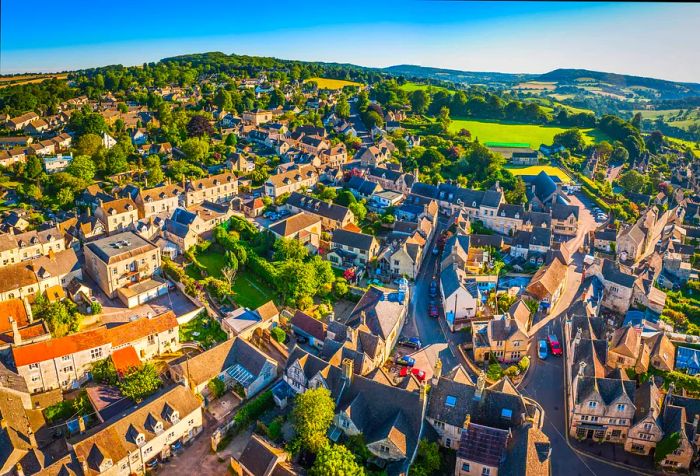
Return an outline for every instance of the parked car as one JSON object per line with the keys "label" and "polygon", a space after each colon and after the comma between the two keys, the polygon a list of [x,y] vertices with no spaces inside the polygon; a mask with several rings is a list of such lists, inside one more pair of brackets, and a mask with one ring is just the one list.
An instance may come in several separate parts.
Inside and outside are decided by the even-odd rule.
{"label": "parked car", "polygon": [[431,318],[435,318],[439,317],[439,311],[437,305],[431,303],[429,306],[429,315]]}
{"label": "parked car", "polygon": [[548,355],[548,352],[547,341],[543,339],[538,341],[538,357],[541,359],[546,359]]}
{"label": "parked car", "polygon": [[180,454],[183,450],[184,452],[184,447],[181,441],[177,440],[175,443],[171,444],[171,451],[176,454]]}
{"label": "parked car", "polygon": [[557,356],[562,355],[562,349],[560,344],[556,335],[548,335],[547,338],[548,343],[552,354],[553,355]]}
{"label": "parked car", "polygon": [[432,250],[432,254],[434,255],[438,255],[439,253],[439,249],[436,247],[435,246]]}
{"label": "parked car", "polygon": [[279,217],[284,217],[290,214],[290,211],[286,209],[283,209],[278,212]]}
{"label": "parked car", "polygon": [[147,469],[152,470],[157,469],[160,463],[158,456],[146,462],[145,465]]}
{"label": "parked car", "polygon": [[[422,382],[426,379],[426,376],[425,371],[422,370],[417,368],[411,368],[410,370],[410,374],[414,375],[418,380]],[[408,376],[409,374],[409,367],[404,367],[399,371],[399,376],[404,377]]]}
{"label": "parked car", "polygon": [[417,337],[412,337],[408,338],[404,337],[400,337],[397,342],[400,345],[411,348],[418,349],[422,348],[422,344],[421,340]]}
{"label": "parked car", "polygon": [[297,335],[296,337],[296,341],[299,343],[304,343],[308,342],[308,338],[302,335]]}
{"label": "parked car", "polygon": [[396,364],[404,366],[412,367],[415,363],[415,359],[409,356],[405,355],[400,357],[396,360]]}
{"label": "parked car", "polygon": [[432,282],[431,280],[429,292],[430,297],[436,297],[437,295],[437,283],[434,279]]}

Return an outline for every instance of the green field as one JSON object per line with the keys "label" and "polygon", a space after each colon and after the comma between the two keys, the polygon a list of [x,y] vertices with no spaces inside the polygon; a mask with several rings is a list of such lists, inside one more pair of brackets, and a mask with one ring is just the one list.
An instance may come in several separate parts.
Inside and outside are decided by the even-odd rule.
{"label": "green field", "polygon": [[[472,138],[478,138],[480,142],[510,142],[528,143],[532,149],[537,149],[543,144],[551,146],[554,136],[566,130],[566,128],[525,124],[512,124],[508,123],[458,119],[452,121],[450,125],[450,132],[456,133],[463,128],[471,132]],[[585,128],[582,132],[587,143],[594,143],[604,139],[599,131]]]}
{"label": "green field", "polygon": [[254,309],[275,298],[274,292],[263,283],[253,274],[247,271],[240,271],[237,276],[232,286],[233,296],[233,300],[239,305],[250,309]]}
{"label": "green field", "polygon": [[426,84],[411,82],[407,82],[400,86],[400,89],[409,93],[418,90],[427,90],[429,89],[434,92],[439,91],[446,91],[450,93],[454,93],[454,91],[447,89],[443,87]]}
{"label": "green field", "polygon": [[314,77],[315,78],[310,78],[304,81],[304,83],[309,82],[314,82],[318,85],[319,89],[323,89],[336,90],[341,89],[346,86],[354,86],[359,87],[363,86],[363,84],[356,82],[351,81],[334,79]]}
{"label": "green field", "polygon": [[557,177],[564,183],[570,182],[570,179],[560,168],[548,165],[543,165],[541,166],[505,166],[504,168],[510,171],[514,175],[518,176],[525,175],[537,175],[543,171],[549,175],[555,177]]}

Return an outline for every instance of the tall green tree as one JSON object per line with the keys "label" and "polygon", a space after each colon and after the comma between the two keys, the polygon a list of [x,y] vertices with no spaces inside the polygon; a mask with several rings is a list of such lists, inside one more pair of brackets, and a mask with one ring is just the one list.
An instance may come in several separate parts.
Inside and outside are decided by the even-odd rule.
{"label": "tall green tree", "polygon": [[65,170],[72,175],[83,180],[90,182],[93,180],[96,172],[96,167],[91,157],[86,155],[79,155],[74,157],[67,169]]}
{"label": "tall green tree", "polygon": [[294,424],[301,446],[312,453],[318,453],[329,444],[326,434],[332,423],[335,413],[335,404],[332,398],[329,390],[323,387],[318,387],[297,395],[294,408],[292,413]]}
{"label": "tall green tree", "polygon": [[334,444],[323,447],[318,454],[314,463],[310,471],[310,476],[365,476],[364,468],[358,464],[355,456],[347,447],[338,444]]}

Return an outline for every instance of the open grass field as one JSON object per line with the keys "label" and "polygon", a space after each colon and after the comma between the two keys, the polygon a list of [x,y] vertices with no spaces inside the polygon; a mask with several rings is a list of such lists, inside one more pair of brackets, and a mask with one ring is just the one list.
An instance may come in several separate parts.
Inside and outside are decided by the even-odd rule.
{"label": "open grass field", "polygon": [[418,90],[427,90],[429,89],[433,91],[446,91],[450,93],[454,93],[454,91],[438,86],[431,85],[412,82],[407,82],[400,86],[400,89],[409,93]]}
{"label": "open grass field", "polygon": [[554,82],[528,81],[530,82],[526,82],[520,83],[513,88],[517,90],[537,90],[541,91],[556,90],[556,83]]}
{"label": "open grass field", "polygon": [[691,148],[696,155],[700,157],[700,145],[697,143],[685,140],[675,138],[666,136],[666,139],[672,142],[686,146]]}
{"label": "open grass field", "polygon": [[[478,138],[480,142],[511,142],[528,143],[532,149],[537,149],[543,144],[548,145],[552,144],[554,136],[566,130],[566,128],[526,124],[518,124],[472,120],[455,119],[450,123],[450,131],[455,133],[464,128],[471,132],[472,138]],[[591,129],[582,130],[587,143],[594,143],[605,139],[599,131]]]}
{"label": "open grass field", "polygon": [[543,171],[553,177],[557,177],[564,183],[570,182],[569,178],[560,168],[548,165],[538,166],[506,166],[505,168],[510,171],[514,175],[518,176],[527,175],[537,175]]}
{"label": "open grass field", "polygon": [[303,82],[315,82],[320,89],[339,90],[346,86],[354,86],[359,87],[363,86],[363,84],[356,82],[344,80],[333,79],[314,77],[306,80]]}
{"label": "open grass field", "polygon": [[4,76],[0,77],[0,88],[9,87],[7,86],[15,85],[35,83],[43,82],[44,80],[52,78],[65,80],[67,77],[67,73],[60,74],[53,74],[31,75]]}

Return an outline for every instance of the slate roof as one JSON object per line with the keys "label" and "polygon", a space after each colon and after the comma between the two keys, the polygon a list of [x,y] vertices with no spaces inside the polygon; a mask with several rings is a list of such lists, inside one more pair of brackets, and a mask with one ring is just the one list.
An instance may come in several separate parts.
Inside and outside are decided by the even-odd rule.
{"label": "slate roof", "polygon": [[270,226],[270,230],[280,236],[285,237],[291,236],[315,224],[319,224],[322,220],[318,217],[305,212],[301,212],[297,214],[279,221]]}
{"label": "slate roof", "polygon": [[492,467],[498,467],[504,456],[509,435],[508,431],[480,425],[472,423],[462,432],[459,447],[457,454],[458,458],[484,465]]}
{"label": "slate roof", "polygon": [[692,374],[700,373],[700,349],[696,349],[680,346],[677,348],[676,361],[676,369],[685,369]]}
{"label": "slate roof", "polygon": [[357,176],[353,176],[346,184],[347,188],[354,190],[359,194],[363,196],[369,196],[373,194],[381,188],[378,183],[367,180],[363,178]]}
{"label": "slate roof", "polygon": [[620,270],[616,264],[612,261],[607,259],[603,260],[602,272],[603,278],[607,281],[629,288],[633,288],[636,277],[630,274],[628,274]]}
{"label": "slate roof", "polygon": [[372,333],[380,337],[386,341],[399,320],[407,311],[405,303],[398,301],[397,293],[392,290],[390,293],[377,287],[371,286],[362,297],[353,310],[347,322],[348,326],[356,328],[362,325],[363,321]]}
{"label": "slate roof", "polygon": [[[527,412],[525,403],[521,395],[490,388],[484,388],[481,397],[477,397],[477,388],[474,384],[458,382],[442,376],[436,385],[431,388],[429,402],[426,416],[435,420],[457,427],[463,427],[466,417],[470,415],[471,422],[495,428],[504,429],[519,426],[523,421],[523,417]],[[446,405],[447,396],[456,397],[454,406]],[[511,418],[504,418],[502,409],[507,409],[511,411]]]}
{"label": "slate roof", "polygon": [[545,202],[557,189],[557,185],[551,177],[542,170],[538,175],[533,178],[528,184],[535,187],[534,194],[540,201]]}
{"label": "slate roof", "polygon": [[299,310],[297,310],[291,319],[291,325],[320,341],[324,341],[326,337],[326,324]]}
{"label": "slate roof", "polygon": [[506,456],[505,460],[502,464],[498,474],[501,476],[541,476],[550,474],[550,467],[551,445],[548,437],[538,428],[532,424],[528,424],[523,427],[515,430],[511,439],[508,444]]}
{"label": "slate roof", "polygon": [[579,207],[574,205],[569,205],[556,203],[551,206],[551,214],[553,219],[562,220],[567,220],[572,214],[577,221],[579,218]]}
{"label": "slate roof", "polygon": [[332,203],[329,203],[313,197],[296,192],[293,192],[289,197],[286,204],[292,207],[298,208],[312,214],[314,214],[336,221],[344,221],[352,212],[346,207]]}
{"label": "slate roof", "polygon": [[374,236],[362,233],[358,233],[342,229],[337,229],[333,231],[332,239],[332,243],[357,248],[364,251],[367,251],[371,248],[372,244],[375,240]]}
{"label": "slate roof", "polygon": [[612,403],[618,398],[623,395],[627,395],[633,403],[635,399],[636,385],[636,381],[607,378],[600,378],[583,376],[577,378],[576,403],[580,404],[589,399],[592,394],[597,392],[601,397],[604,403],[608,405]]}

